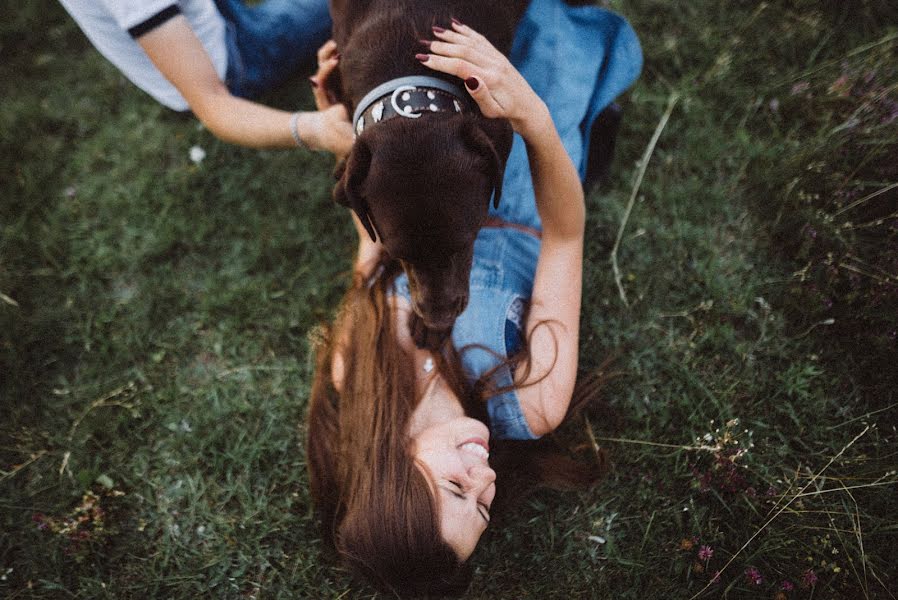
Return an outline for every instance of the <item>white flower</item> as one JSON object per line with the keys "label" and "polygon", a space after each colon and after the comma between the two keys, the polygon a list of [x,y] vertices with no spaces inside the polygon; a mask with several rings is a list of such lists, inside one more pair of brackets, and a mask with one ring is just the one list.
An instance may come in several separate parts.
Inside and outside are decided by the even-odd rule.
{"label": "white flower", "polygon": [[202,148],[198,146],[194,146],[190,148],[189,153],[190,160],[196,164],[200,163],[204,160],[206,156],[206,152]]}

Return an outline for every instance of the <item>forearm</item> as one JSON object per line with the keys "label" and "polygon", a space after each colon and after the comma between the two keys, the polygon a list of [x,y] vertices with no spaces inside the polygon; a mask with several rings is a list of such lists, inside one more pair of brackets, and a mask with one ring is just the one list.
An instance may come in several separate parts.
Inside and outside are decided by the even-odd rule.
{"label": "forearm", "polygon": [[[290,129],[292,113],[272,108],[231,95],[222,85],[222,90],[216,93],[206,94],[193,100],[191,107],[196,115],[215,136],[227,142],[255,148],[287,148],[297,146]],[[297,125],[301,139],[308,139],[309,132],[303,137],[303,124],[308,131],[308,122],[302,114]]]}
{"label": "forearm", "polygon": [[[257,148],[295,148],[297,144],[292,130],[294,113],[272,108],[234,96],[225,90],[196,99],[192,105],[195,114],[215,136],[227,142]],[[298,135],[303,145],[312,149],[326,149],[344,153],[348,148],[331,148],[339,138],[335,132],[326,130],[328,126],[321,111],[300,112],[296,120],[295,135]],[[351,144],[351,138],[347,137],[347,144]]]}
{"label": "forearm", "polygon": [[585,209],[583,189],[578,173],[562,143],[557,131],[545,106],[541,105],[529,119],[527,124],[521,126],[520,130],[526,144],[537,207],[542,224],[544,237],[556,237],[562,239],[582,239],[585,220]]}
{"label": "forearm", "polygon": [[[157,68],[181,93],[193,111],[212,133],[224,141],[250,147],[281,148],[297,147],[292,126],[293,113],[272,108],[232,95],[220,78],[204,48],[185,18],[179,15],[137,38],[137,41]],[[327,150],[339,155],[348,152],[352,142],[352,132],[343,106],[334,106],[323,110],[301,113],[296,122],[296,132],[303,144],[313,149]]]}

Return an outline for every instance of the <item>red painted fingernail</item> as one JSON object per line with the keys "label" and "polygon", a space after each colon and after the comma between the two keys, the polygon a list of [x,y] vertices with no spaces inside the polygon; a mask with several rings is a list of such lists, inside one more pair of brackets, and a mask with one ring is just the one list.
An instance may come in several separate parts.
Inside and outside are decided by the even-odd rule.
{"label": "red painted fingernail", "polygon": [[443,33],[447,30],[446,29],[436,25],[434,25],[433,24],[432,29],[435,33]]}
{"label": "red painted fingernail", "polygon": [[311,85],[313,88],[317,88],[319,87],[319,83],[316,81],[314,77],[309,77],[309,81]]}
{"label": "red painted fingernail", "polygon": [[335,57],[338,61],[341,57],[341,55],[340,53],[336,53],[334,56],[334,59]]}
{"label": "red painted fingernail", "polygon": [[433,41],[429,40],[422,39],[418,42],[422,45],[427,48],[431,47],[432,42]]}
{"label": "red painted fingernail", "polygon": [[464,26],[464,24],[460,21],[454,17],[451,18],[451,19],[453,23],[459,26]]}
{"label": "red painted fingernail", "polygon": [[479,82],[476,77],[471,77],[465,80],[465,84],[468,89],[472,91],[476,90],[479,86]]}
{"label": "red painted fingernail", "polygon": [[430,56],[429,54],[416,54],[415,57],[418,60],[423,63],[425,63],[429,60]]}

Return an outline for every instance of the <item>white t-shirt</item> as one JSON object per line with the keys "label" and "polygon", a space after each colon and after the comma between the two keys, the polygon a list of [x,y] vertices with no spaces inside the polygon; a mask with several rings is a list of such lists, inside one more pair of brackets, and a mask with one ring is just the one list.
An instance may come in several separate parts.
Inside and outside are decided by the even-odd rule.
{"label": "white t-shirt", "polygon": [[160,72],[132,36],[139,36],[178,12],[184,15],[207,52],[220,78],[224,80],[227,68],[226,23],[211,0],[58,0],[71,15],[98,51],[117,67],[127,78],[162,104],[175,110],[182,111],[189,109],[187,102],[177,90]]}

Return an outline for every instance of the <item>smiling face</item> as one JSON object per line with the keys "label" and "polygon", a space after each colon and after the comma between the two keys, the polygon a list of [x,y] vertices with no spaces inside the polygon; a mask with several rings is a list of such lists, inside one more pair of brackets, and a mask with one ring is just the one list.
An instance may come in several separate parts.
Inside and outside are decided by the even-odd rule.
{"label": "smiling face", "polygon": [[481,421],[467,417],[458,417],[453,419],[427,427],[414,437],[413,457],[427,479],[435,498],[439,516],[439,525],[442,536],[461,561],[467,560],[473,552],[479,540],[489,523],[489,510],[496,492],[495,484],[496,474],[488,465],[488,455],[489,430]]}

